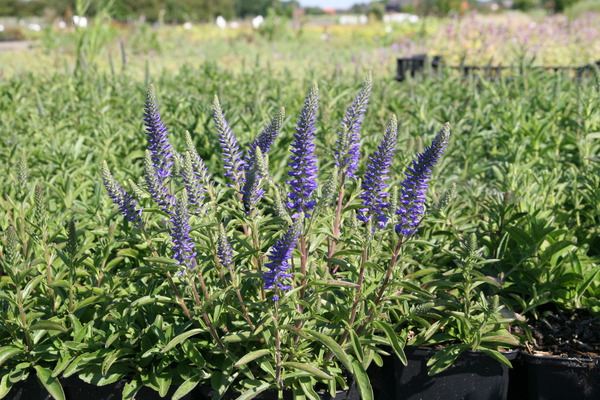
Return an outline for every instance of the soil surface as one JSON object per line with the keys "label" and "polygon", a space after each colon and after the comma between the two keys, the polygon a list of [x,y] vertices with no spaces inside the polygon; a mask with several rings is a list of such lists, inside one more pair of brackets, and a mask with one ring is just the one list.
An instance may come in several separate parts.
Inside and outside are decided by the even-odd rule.
{"label": "soil surface", "polygon": [[534,354],[543,355],[548,355],[573,358],[600,358],[600,318],[592,316],[584,310],[578,310],[570,314],[559,311],[550,312],[541,319],[531,326],[534,341],[532,350]]}

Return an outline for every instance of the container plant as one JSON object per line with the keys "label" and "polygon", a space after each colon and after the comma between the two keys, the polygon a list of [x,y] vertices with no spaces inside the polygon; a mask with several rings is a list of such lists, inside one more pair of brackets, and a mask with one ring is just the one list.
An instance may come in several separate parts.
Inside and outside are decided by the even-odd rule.
{"label": "container plant", "polygon": [[[536,204],[538,195],[525,194],[521,196],[506,192],[487,201],[485,212],[489,218],[482,227],[487,231],[486,248],[502,255],[502,260],[495,264],[496,272],[502,277],[504,284],[499,293],[523,318],[520,337],[523,347],[520,357],[515,363],[515,372],[509,393],[510,399],[547,399],[572,398],[591,399],[599,396],[598,389],[599,370],[598,366],[600,338],[598,334],[600,323],[597,315],[598,281],[599,274],[596,251],[598,214],[597,207],[599,180],[597,173],[598,163],[590,160],[591,165],[582,172],[571,168],[564,171],[540,174],[537,185],[549,187],[558,194],[557,203],[564,202],[570,205],[560,210],[542,210]],[[526,186],[536,188],[534,179],[521,183]],[[598,109],[596,104],[582,104],[591,110]],[[585,125],[592,124],[594,119],[588,119]]]}
{"label": "container plant", "polygon": [[[144,118],[148,146],[143,158],[143,176],[123,184],[116,180],[106,162],[102,164],[102,182],[119,212],[112,215],[103,231],[85,232],[71,220],[53,236],[27,230],[38,229],[45,215],[42,191],[34,196],[35,207],[22,206],[4,237],[2,259],[2,316],[0,396],[10,396],[11,387],[34,376],[54,399],[66,398],[62,382],[72,377],[97,386],[120,384],[123,399],[135,398],[150,387],[161,397],[209,396],[213,399],[285,398],[292,395],[297,399],[350,398],[358,392],[363,400],[375,398],[366,370],[373,363],[381,364],[382,348],[390,349],[401,362],[406,363],[402,338],[394,331],[389,317],[398,303],[391,302],[400,256],[410,251],[411,240],[423,219],[428,181],[449,140],[449,127],[446,123],[425,150],[416,157],[402,182],[392,175],[398,133],[396,116],[391,116],[379,144],[359,171],[362,120],[368,105],[372,82],[369,74],[341,122],[333,154],[318,160],[316,150],[318,86],[310,88],[295,129],[288,162],[274,167],[268,163],[278,137],[284,135],[285,109],[280,109],[261,133],[242,151],[216,96],[212,109],[224,169],[211,175],[194,145],[194,135],[184,133],[180,152],[162,120],[153,86],[147,91]],[[45,258],[32,251],[31,240],[36,241]],[[33,196],[24,192],[23,205]],[[386,189],[392,184],[397,187],[390,195]]]}
{"label": "container plant", "polygon": [[482,256],[483,248],[479,248],[476,235],[472,233],[463,241],[459,250],[448,254],[454,261],[455,266],[435,274],[420,286],[411,281],[401,285],[407,293],[398,295],[397,300],[403,305],[401,314],[397,315],[397,331],[406,333],[407,346],[405,350],[408,361],[406,366],[395,363],[396,399],[432,399],[441,398],[451,393],[451,398],[506,399],[508,388],[508,369],[518,353],[515,349],[520,343],[512,332],[511,325],[517,316],[500,303],[500,297],[489,289],[502,286],[498,280],[481,272],[481,266],[498,260],[486,259]]}

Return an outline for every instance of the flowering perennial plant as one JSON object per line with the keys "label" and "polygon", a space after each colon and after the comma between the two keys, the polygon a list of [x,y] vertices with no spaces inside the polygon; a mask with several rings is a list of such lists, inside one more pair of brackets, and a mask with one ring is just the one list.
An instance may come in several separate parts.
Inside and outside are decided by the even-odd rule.
{"label": "flowering perennial plant", "polygon": [[349,177],[353,177],[358,168],[360,157],[360,133],[364,116],[367,110],[370,98],[370,94],[372,89],[372,75],[369,73],[364,81],[363,86],[352,105],[348,108],[342,121],[338,135],[337,146],[335,153],[335,157],[336,165],[340,171],[344,171]]}
{"label": "flowering perennial plant", "polygon": [[[212,374],[211,385],[221,394],[228,390],[244,391],[248,396],[268,389],[291,390],[302,399],[320,383],[333,395],[355,378],[362,399],[373,400],[373,390],[365,374],[370,359],[379,359],[377,343],[388,343],[402,362],[405,358],[399,335],[395,333],[388,315],[397,313],[380,312],[382,307],[393,307],[391,282],[401,278],[398,265],[403,261],[401,251],[422,219],[428,180],[447,143],[450,128],[446,125],[426,150],[409,167],[402,185],[392,173],[398,136],[396,116],[392,116],[377,150],[367,160],[362,181],[355,180],[360,153],[360,129],[370,97],[372,78],[368,74],[354,102],[343,117],[335,155],[322,163],[333,167],[320,178],[318,174],[315,133],[319,104],[317,84],[310,89],[298,118],[290,150],[286,186],[269,173],[269,154],[277,150],[277,138],[286,134],[283,107],[244,151],[234,136],[216,96],[213,103],[213,117],[223,156],[223,173],[211,175],[194,146],[191,134],[185,131],[185,148],[181,156],[169,144],[169,137],[159,115],[153,86],[148,92],[145,117],[149,140],[144,163],[145,192],[132,182],[133,195],[121,188],[103,162],[103,178],[108,194],[126,218],[135,224],[145,244],[136,245],[149,263],[177,264],[166,268],[167,289],[181,309],[181,332],[161,352],[174,351],[177,345],[204,370],[195,378],[199,381]],[[167,218],[142,220],[140,205],[152,201]],[[165,231],[170,235],[172,261],[165,260],[160,239]],[[145,207],[150,214],[158,211]]]}
{"label": "flowering perennial plant", "polygon": [[382,139],[377,151],[369,158],[362,185],[363,191],[359,197],[363,200],[363,208],[359,209],[358,219],[365,222],[374,217],[376,220],[376,227],[380,229],[385,228],[388,219],[387,214],[388,203],[385,201],[389,197],[389,193],[384,191],[389,185],[384,182],[388,179],[389,168],[392,162],[397,139],[397,121],[394,115],[391,120]]}
{"label": "flowering perennial plant", "polygon": [[135,226],[140,226],[142,221],[141,218],[142,210],[137,207],[137,203],[133,196],[126,192],[116,181],[112,175],[106,162],[102,162],[102,174],[103,182],[108,192],[110,197],[119,208],[119,210],[125,217],[129,221],[133,222]]}
{"label": "flowering perennial plant", "polygon": [[[303,221],[303,215],[300,214],[286,232],[283,237],[279,239],[273,247],[268,255],[270,262],[265,264],[265,267],[269,269],[263,276],[265,283],[265,289],[275,289],[277,294],[277,289],[285,290],[289,290],[291,286],[284,284],[282,279],[290,278],[294,275],[288,272],[290,266],[289,262],[292,256],[292,252],[295,247],[302,230]],[[274,302],[279,300],[279,295],[275,294],[272,298]]]}
{"label": "flowering perennial plant", "polygon": [[313,209],[315,205],[315,201],[311,199],[311,195],[317,187],[317,162],[315,154],[315,125],[318,109],[318,86],[315,84],[308,94],[298,121],[291,152],[288,175],[292,177],[287,183],[290,190],[288,194],[289,202],[286,204],[293,217],[301,213],[305,213],[306,217],[310,217],[309,211]]}
{"label": "flowering perennial plant", "polygon": [[147,93],[144,118],[146,129],[148,145],[148,149],[151,154],[151,159],[158,178],[162,181],[170,176],[173,163],[173,158],[172,147],[170,144],[167,129],[163,123],[158,108],[154,86],[150,85]]}
{"label": "flowering perennial plant", "polygon": [[402,183],[401,199],[399,207],[396,212],[400,219],[399,223],[395,227],[396,231],[402,235],[409,236],[414,234],[425,212],[426,193],[433,168],[440,158],[447,145],[450,134],[449,124],[446,124],[433,140],[430,146],[426,148],[424,152],[420,153],[412,163],[411,167],[407,169],[406,178]]}
{"label": "flowering perennial plant", "polygon": [[178,264],[189,268],[193,267],[194,258],[196,254],[194,250],[194,243],[190,236],[190,228],[187,193],[184,188],[177,197],[174,209],[171,213],[171,234],[174,244],[172,248],[173,254],[173,258],[177,260]]}
{"label": "flowering perennial plant", "polygon": [[224,159],[225,176],[233,180],[233,181],[239,188],[243,183],[243,172],[245,164],[241,157],[243,153],[239,148],[237,140],[223,114],[219,100],[215,95],[213,103],[213,117],[218,134]]}

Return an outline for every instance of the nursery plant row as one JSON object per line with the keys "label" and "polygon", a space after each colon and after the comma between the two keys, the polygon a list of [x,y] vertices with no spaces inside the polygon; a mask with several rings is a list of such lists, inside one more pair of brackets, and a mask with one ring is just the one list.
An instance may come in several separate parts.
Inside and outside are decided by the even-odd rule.
{"label": "nursery plant row", "polygon": [[[491,81],[482,76],[466,78],[443,75],[397,83],[376,74],[317,74],[304,81],[285,74],[265,76],[260,69],[234,73],[206,64],[140,82],[126,75],[83,70],[75,74],[32,75],[0,81],[0,155],[8,173],[1,176],[0,307],[0,398],[77,398],[78,394],[130,398],[252,398],[337,399],[438,398],[440,385],[445,398],[564,398],[561,388],[581,399],[598,398],[600,164],[600,79],[598,74],[578,80],[530,71],[522,76]],[[537,355],[558,358],[568,369],[560,372]],[[539,368],[554,375],[538,384]]]}

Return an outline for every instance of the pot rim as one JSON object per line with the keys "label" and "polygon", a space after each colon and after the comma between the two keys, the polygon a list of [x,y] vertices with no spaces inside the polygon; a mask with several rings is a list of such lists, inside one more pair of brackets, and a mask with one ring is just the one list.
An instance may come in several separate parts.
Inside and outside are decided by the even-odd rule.
{"label": "pot rim", "polygon": [[[417,356],[431,356],[440,350],[434,348],[425,346],[407,345],[404,349],[406,353],[407,351]],[[499,352],[503,355],[509,360],[515,360],[519,354],[520,350],[518,349],[512,349]],[[474,351],[468,350],[462,353],[461,353],[460,357],[475,358],[484,355],[491,358],[490,356],[480,351]]]}
{"label": "pot rim", "polygon": [[524,361],[530,364],[534,364],[539,365],[543,364],[550,365],[561,365],[578,368],[600,368],[600,358],[577,358],[546,355],[530,354],[523,351],[521,354]]}

